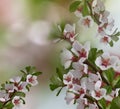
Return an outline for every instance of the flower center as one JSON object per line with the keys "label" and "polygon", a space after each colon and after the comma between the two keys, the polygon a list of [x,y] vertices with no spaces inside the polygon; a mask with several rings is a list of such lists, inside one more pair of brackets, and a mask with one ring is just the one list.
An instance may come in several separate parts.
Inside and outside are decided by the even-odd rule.
{"label": "flower center", "polygon": [[101,92],[100,91],[96,91],[96,97],[100,97],[101,96]]}
{"label": "flower center", "polygon": [[102,38],[103,42],[109,42],[108,39],[109,38],[105,36]]}
{"label": "flower center", "polygon": [[102,59],[102,65],[106,67],[109,65],[110,65],[110,59]]}
{"label": "flower center", "polygon": [[79,50],[79,54],[80,58],[84,57],[85,58],[87,54],[87,53],[83,47],[80,52]]}
{"label": "flower center", "polygon": [[28,79],[31,84],[34,80],[33,77],[32,77]]}
{"label": "flower center", "polygon": [[15,105],[19,105],[19,101],[21,100],[17,99],[15,100],[14,101]]}
{"label": "flower center", "polygon": [[71,80],[71,77],[69,76],[68,76],[64,79],[68,82],[72,81]]}

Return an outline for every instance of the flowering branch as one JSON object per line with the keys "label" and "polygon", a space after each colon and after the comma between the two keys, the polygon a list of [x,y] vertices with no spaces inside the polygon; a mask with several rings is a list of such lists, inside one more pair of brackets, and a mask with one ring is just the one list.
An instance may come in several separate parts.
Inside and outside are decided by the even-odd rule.
{"label": "flowering branch", "polygon": [[12,78],[8,81],[5,82],[7,83],[2,84],[0,88],[0,109],[5,109],[3,108],[12,109],[20,109],[20,106],[23,104],[25,104],[25,102],[23,98],[26,96],[26,91],[27,93],[30,89],[30,87],[35,86],[38,84],[37,77],[38,76],[42,73],[40,72],[36,72],[34,67],[31,67],[29,66],[25,68],[25,71],[21,70],[21,72],[24,74],[21,76],[19,76]]}
{"label": "flowering branch", "polygon": [[[76,27],[75,22],[73,25],[67,24],[63,27],[58,26],[61,33],[61,39],[63,39],[69,41],[71,45],[71,49],[64,48],[61,53],[60,58],[61,56],[61,65],[64,67],[61,69],[57,69],[56,71],[56,75],[55,75],[51,78],[51,82],[50,87],[52,91],[59,88],[57,95],[58,96],[63,88],[66,88],[66,95],[65,99],[67,104],[77,104],[77,109],[120,109],[119,103],[120,99],[120,61],[119,57],[111,55],[111,54],[102,50],[98,50],[97,48],[91,48],[90,46],[90,42],[86,42],[85,44],[82,44],[77,41],[76,36],[78,36],[78,34],[75,27]],[[98,34],[101,39],[100,41],[103,43],[108,44],[113,47],[113,42],[119,40],[118,36],[120,35],[120,32],[117,32],[117,29],[113,31],[114,24],[114,20],[110,18],[110,14],[109,12],[105,10],[105,6],[101,0],[83,0],[81,1],[77,0],[70,5],[70,11],[75,13],[74,14],[79,18],[78,24],[82,25],[86,28],[90,28],[92,26],[93,22],[94,21],[97,25],[98,30]],[[109,34],[112,30],[113,32],[114,33]]]}

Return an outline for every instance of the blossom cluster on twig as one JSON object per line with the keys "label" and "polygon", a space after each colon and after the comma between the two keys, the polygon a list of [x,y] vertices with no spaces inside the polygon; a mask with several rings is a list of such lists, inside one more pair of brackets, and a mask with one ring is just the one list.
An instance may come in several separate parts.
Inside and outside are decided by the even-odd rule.
{"label": "blossom cluster on twig", "polygon": [[[77,104],[77,109],[120,109],[119,104],[118,106],[120,99],[120,58],[102,50],[98,50],[97,48],[91,48],[90,46],[90,42],[86,42],[85,44],[81,44],[75,37],[79,34],[77,33],[76,32],[76,28],[75,24],[71,25],[70,24],[66,24],[62,29],[59,25],[58,27],[60,31],[61,33],[62,31],[62,39],[66,40],[71,43],[71,47],[70,49],[64,48],[61,53],[60,58],[61,56],[61,63],[64,68],[60,69],[56,68],[56,74],[58,75],[54,75],[51,79],[51,83],[50,86],[51,90],[56,90],[54,89],[60,88],[57,94],[58,96],[59,94],[63,88],[66,88],[66,94],[65,99],[67,104]],[[99,34],[101,38],[101,42],[112,45],[113,47],[113,41],[117,41],[120,34],[117,30],[112,30],[114,26],[114,20],[110,18],[110,14],[107,10],[106,12],[104,4],[101,0],[83,0],[81,1],[75,1],[70,7],[70,11],[75,13],[75,14],[79,19],[78,23],[86,28],[90,28],[93,24],[94,21],[97,25],[98,29],[98,34]],[[110,34],[111,30],[115,31],[114,32]]]}
{"label": "blossom cluster on twig", "polygon": [[26,95],[26,91],[27,93],[30,89],[30,87],[35,86],[38,84],[37,77],[42,73],[40,72],[36,72],[34,67],[29,67],[31,66],[27,67],[26,66],[25,71],[21,70],[21,71],[23,74],[24,75],[14,77],[12,78],[8,81],[5,82],[7,83],[2,84],[0,88],[0,109],[20,109],[22,104],[25,104],[24,98]]}

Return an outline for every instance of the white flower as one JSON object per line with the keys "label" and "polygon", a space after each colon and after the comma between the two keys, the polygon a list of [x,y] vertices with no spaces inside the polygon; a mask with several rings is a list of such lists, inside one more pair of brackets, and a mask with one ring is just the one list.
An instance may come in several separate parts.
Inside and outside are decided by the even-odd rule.
{"label": "white flower", "polygon": [[77,102],[78,104],[77,109],[85,109],[85,106],[88,105],[87,99],[83,98],[81,99],[80,97],[78,100],[77,98]]}
{"label": "white flower", "polygon": [[99,80],[101,80],[101,77],[98,72],[98,74],[89,73],[88,76],[88,81],[91,82],[95,83]]}
{"label": "white flower", "polygon": [[75,99],[75,94],[74,94],[71,92],[67,92],[66,95],[65,99],[67,104],[73,104]]}
{"label": "white flower", "polygon": [[82,45],[77,41],[75,41],[72,46],[72,47],[71,51],[77,56],[79,57],[79,60],[83,62],[84,61],[88,58],[88,56],[90,48],[90,44],[91,43],[87,42],[83,45]]}
{"label": "white flower", "polygon": [[64,48],[61,54],[61,61],[62,65],[66,68],[65,69],[69,68],[72,62],[73,55],[70,51],[65,48]]}
{"label": "white flower", "polygon": [[105,11],[104,12],[100,14],[100,16],[99,21],[103,23],[108,23],[108,18],[110,17],[107,17],[111,14],[109,13],[111,12]]}
{"label": "white flower", "polygon": [[107,36],[102,36],[100,40],[100,42],[104,44],[108,44],[111,40],[111,38],[110,37],[106,35]]}
{"label": "white flower", "polygon": [[115,96],[115,91],[112,91],[108,96],[108,94],[104,97],[106,101],[111,102]]}
{"label": "white flower", "polygon": [[86,90],[92,91],[90,90],[94,90],[94,84],[95,86],[94,82],[90,81],[89,80],[87,77],[83,77],[85,78],[82,78],[80,82],[82,87],[84,87],[86,88]]}
{"label": "white flower", "polygon": [[5,101],[9,100],[9,96],[8,92],[7,94],[5,90],[1,90],[0,93],[0,101],[3,102],[7,102]]}
{"label": "white flower", "polygon": [[91,96],[97,100],[99,100],[106,96],[106,89],[102,88],[100,88],[101,86],[101,81],[97,81],[95,85],[95,90],[91,91]]}
{"label": "white flower", "polygon": [[11,77],[10,82],[16,83],[19,83],[21,79],[21,77],[19,76],[16,77],[12,78]]}
{"label": "white flower", "polygon": [[108,25],[105,25],[106,32],[112,31],[112,30],[114,26],[114,20],[111,18],[109,18],[107,24]]}
{"label": "white flower", "polygon": [[28,77],[27,78],[26,82],[31,85],[34,86],[38,84],[37,78],[38,77],[30,74],[26,76]]}
{"label": "white flower", "polygon": [[14,84],[5,84],[5,89],[8,91],[6,92],[12,93],[10,92],[14,92]]}
{"label": "white flower", "polygon": [[92,9],[93,13],[97,13],[98,14],[106,9],[105,8],[105,7],[102,1],[100,0],[94,0],[92,3]]}
{"label": "white flower", "polygon": [[86,16],[81,19],[80,20],[78,23],[81,25],[82,24],[85,28],[89,28],[93,26],[93,18],[92,20],[91,16]]}
{"label": "white flower", "polygon": [[70,70],[68,73],[63,75],[63,82],[65,85],[73,83],[72,82],[73,76]]}
{"label": "white flower", "polygon": [[106,36],[106,33],[104,28],[104,24],[102,22],[98,27],[98,33],[102,36]]}
{"label": "white flower", "polygon": [[79,85],[74,85],[73,91],[78,94],[79,94],[80,98],[83,98],[86,93],[86,87],[83,87]]}
{"label": "white flower", "polygon": [[108,53],[103,53],[101,56],[97,57],[96,61],[95,62],[97,66],[101,68],[101,70],[106,70],[112,67],[114,67],[115,64],[118,58],[116,57],[118,56],[110,56],[110,54]]}
{"label": "white flower", "polygon": [[71,40],[69,41],[73,42],[75,37],[76,37],[75,32],[75,24],[71,25],[70,24],[66,24],[64,30],[64,34],[65,38]]}
{"label": "white flower", "polygon": [[16,88],[17,91],[26,92],[27,92],[26,86],[27,84],[27,82],[20,82],[20,83]]}
{"label": "white flower", "polygon": [[77,71],[83,75],[84,73],[87,74],[88,72],[88,66],[87,65],[82,63],[83,62],[74,62],[72,65],[73,68]]}
{"label": "white flower", "polygon": [[23,104],[22,101],[19,96],[15,96],[12,101],[13,105],[14,105],[13,109],[20,109],[21,105]]}

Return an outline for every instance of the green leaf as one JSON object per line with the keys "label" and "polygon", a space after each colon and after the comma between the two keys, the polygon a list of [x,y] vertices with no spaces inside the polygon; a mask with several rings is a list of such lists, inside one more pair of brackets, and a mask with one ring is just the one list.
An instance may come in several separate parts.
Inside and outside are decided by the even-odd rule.
{"label": "green leaf", "polygon": [[97,53],[97,57],[102,55],[103,54],[103,50],[98,50]]}
{"label": "green leaf", "polygon": [[52,91],[53,91],[58,88],[61,87],[59,84],[51,84],[49,85],[51,90]]}
{"label": "green leaf", "polygon": [[113,42],[112,39],[109,43],[110,46],[113,47]]}
{"label": "green leaf", "polygon": [[0,100],[0,109],[3,107],[3,104]]}
{"label": "green leaf", "polygon": [[27,72],[30,72],[31,68],[31,66],[28,66],[25,68]]}
{"label": "green leaf", "polygon": [[98,101],[99,106],[103,109],[106,109],[106,101],[103,97],[102,99]]}
{"label": "green leaf", "polygon": [[56,68],[56,72],[58,76],[60,79],[61,80],[63,81],[63,75],[61,71],[59,70],[61,69]]}
{"label": "green leaf", "polygon": [[8,109],[12,109],[14,106],[12,102],[11,101],[7,103],[4,107],[4,108]]}
{"label": "green leaf", "polygon": [[80,1],[76,1],[74,2],[70,5],[69,10],[71,12],[75,12],[80,4],[82,2]]}
{"label": "green leaf", "polygon": [[117,97],[113,99],[111,104],[111,108],[109,109],[120,109],[120,97]]}
{"label": "green leaf", "polygon": [[113,35],[115,36],[120,36],[120,31],[119,31],[115,34]]}
{"label": "green leaf", "polygon": [[110,37],[113,39],[111,40],[118,41],[119,39],[119,37],[114,35],[115,36]]}
{"label": "green leaf", "polygon": [[42,72],[36,72],[31,75],[33,75],[38,76],[42,74]]}
{"label": "green leaf", "polygon": [[114,79],[113,84],[114,87],[116,88],[120,88],[120,76],[118,76],[118,77]]}
{"label": "green leaf", "polygon": [[106,86],[104,87],[107,91],[106,95],[107,94],[110,94],[112,91],[112,87],[110,86]]}
{"label": "green leaf", "polygon": [[96,60],[97,48],[91,48],[90,52],[89,53],[88,59],[93,62]]}
{"label": "green leaf", "polygon": [[89,51],[88,59],[92,62],[94,63],[97,57],[103,54],[103,50],[97,50],[97,48],[91,48],[90,53]]}
{"label": "green leaf", "polygon": [[84,3],[82,11],[83,16],[86,16],[90,14],[89,8],[86,0],[84,2]]}
{"label": "green leaf", "polygon": [[111,86],[114,79],[115,73],[113,69],[111,67],[110,69],[103,71],[103,73],[102,74],[109,84],[110,82]]}
{"label": "green leaf", "polygon": [[16,96],[25,97],[26,96],[24,92],[16,92],[15,94]]}

